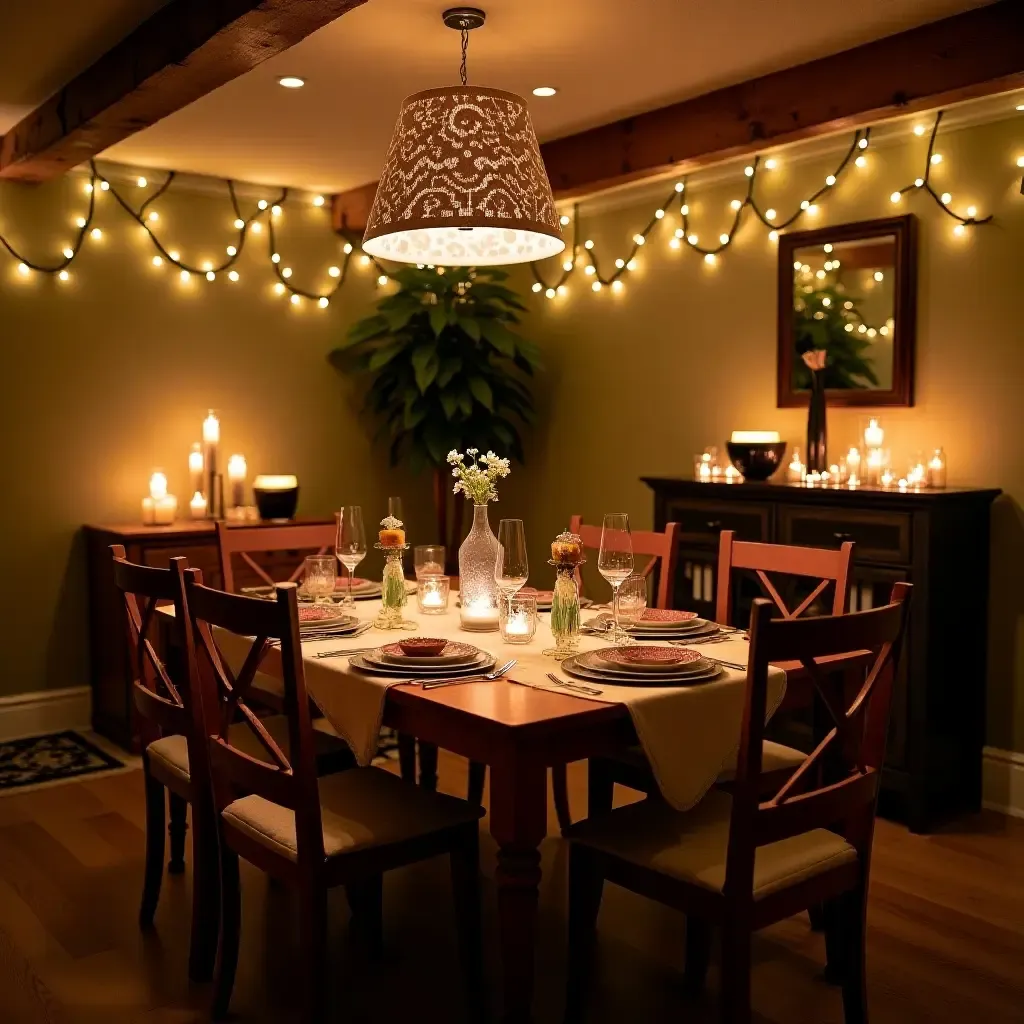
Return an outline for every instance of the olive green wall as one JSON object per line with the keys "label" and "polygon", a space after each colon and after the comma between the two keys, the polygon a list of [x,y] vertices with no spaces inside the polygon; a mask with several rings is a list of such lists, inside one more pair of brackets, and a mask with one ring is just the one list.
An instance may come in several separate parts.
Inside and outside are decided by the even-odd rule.
{"label": "olive green wall", "polygon": [[[5,587],[0,616],[0,695],[87,684],[86,586],[81,524],[137,520],[152,468],[165,468],[172,493],[188,508],[187,454],[209,406],[221,412],[223,454],[244,452],[252,475],[259,472],[293,472],[301,481],[300,514],[327,514],[341,503],[363,503],[370,525],[386,513],[386,493],[403,493],[412,523],[433,521],[418,499],[430,500],[427,480],[409,483],[379,467],[356,415],[361,398],[325,361],[326,354],[351,321],[363,313],[374,291],[371,271],[361,269],[329,308],[295,307],[272,293],[265,234],[251,239],[238,266],[240,281],[193,279],[184,286],[170,266],[152,267],[153,248],[108,193],[99,198],[101,241],[87,244],[66,283],[38,275],[22,278],[14,261],[0,255],[0,370],[3,382],[0,415],[3,457],[0,532]],[[0,185],[0,230],[35,260],[52,259],[73,236],[72,219],[86,210],[80,176],[47,187]],[[155,204],[164,243],[193,261],[216,260],[235,239],[227,195],[191,193],[175,189]],[[337,238],[330,233],[328,212],[306,204],[285,207],[277,242],[297,281],[311,288],[329,283],[325,268],[342,260]],[[145,194],[132,185],[117,185],[135,203]]]}
{"label": "olive green wall", "polygon": [[[733,245],[712,268],[691,251],[671,251],[667,243],[679,220],[673,214],[652,233],[623,292],[593,294],[583,273],[574,273],[565,299],[535,298],[526,329],[545,349],[541,423],[525,470],[516,470],[503,489],[502,511],[524,509],[538,571],[546,542],[578,511],[591,523],[607,510],[627,510],[640,527],[652,522],[652,499],[640,475],[690,475],[693,454],[723,442],[732,429],[776,429],[804,451],[805,411],[776,408],[776,259],[764,226],[746,219]],[[895,459],[906,462],[916,450],[943,446],[948,454],[951,483],[1000,487],[1006,494],[993,511],[988,740],[995,747],[1024,751],[1024,452],[1022,448],[1024,365],[1024,200],[1015,159],[1024,154],[1024,116],[1013,120],[940,135],[942,161],[933,174],[937,191],[950,190],[957,204],[995,213],[995,222],[956,239],[952,221],[920,193],[894,207],[888,196],[920,174],[926,139],[869,150],[866,168],[852,168],[806,226],[836,224],[911,211],[920,217],[916,406],[880,412]],[[584,204],[581,238],[592,237],[606,273],[672,186],[671,181],[649,198],[589,217]],[[788,213],[836,167],[836,156],[795,163],[799,150],[779,153],[779,169],[763,174],[757,188],[763,206]],[[729,200],[743,195],[742,162],[728,182],[708,185],[697,174],[690,187],[691,230],[709,241],[729,227]],[[854,441],[863,412],[837,410],[829,412],[829,441],[842,450]],[[965,623],[964,649],[985,639]],[[548,280],[558,271],[552,260]]]}

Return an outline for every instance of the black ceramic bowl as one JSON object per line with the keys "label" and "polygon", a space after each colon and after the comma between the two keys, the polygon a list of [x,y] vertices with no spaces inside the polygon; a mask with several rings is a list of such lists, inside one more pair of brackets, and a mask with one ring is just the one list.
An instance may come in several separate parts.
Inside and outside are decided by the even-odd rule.
{"label": "black ceramic bowl", "polygon": [[254,498],[261,520],[290,520],[294,518],[297,508],[299,489],[297,485],[295,487],[280,489],[263,489],[254,486],[253,491]]}
{"label": "black ceramic bowl", "polygon": [[781,441],[776,443],[758,442],[739,442],[727,441],[726,446],[730,459],[737,470],[749,481],[766,481],[782,466],[787,448],[787,442]]}

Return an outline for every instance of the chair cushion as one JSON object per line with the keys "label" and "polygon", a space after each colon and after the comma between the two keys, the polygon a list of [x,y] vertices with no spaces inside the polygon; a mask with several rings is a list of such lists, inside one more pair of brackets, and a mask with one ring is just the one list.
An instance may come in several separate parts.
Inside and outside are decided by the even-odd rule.
{"label": "chair cushion", "polygon": [[[694,809],[680,814],[655,797],[576,824],[566,833],[570,840],[664,875],[709,890],[721,892],[724,888],[732,799],[727,793],[713,789]],[[762,898],[858,858],[855,849],[840,836],[826,829],[817,829],[758,848],[755,855],[754,898]]]}
{"label": "chair cushion", "polygon": [[[356,768],[321,778],[319,784],[325,854],[329,858],[392,844],[478,821],[484,810],[462,800],[409,785],[391,773],[374,767]],[[250,795],[231,802],[222,812],[225,821],[272,851],[294,861],[298,853],[294,812],[260,796]]]}
{"label": "chair cushion", "polygon": [[[806,759],[807,755],[801,751],[769,740],[764,740],[762,752],[762,774],[788,770],[792,771],[799,767]],[[736,756],[733,756],[715,781],[719,783],[734,781],[736,769]]]}
{"label": "chair cushion", "polygon": [[[146,748],[151,767],[159,778],[165,778],[169,775],[187,783],[190,778],[189,762],[186,737],[182,735],[167,735],[153,742]],[[326,728],[320,729],[315,721],[313,730],[315,751],[318,762],[351,757],[346,744],[330,729],[325,720],[317,720],[323,722]],[[251,756],[265,761],[269,760],[269,756],[250,728],[244,723],[236,723],[229,728],[230,743]],[[289,740],[287,718],[281,714],[261,719],[263,726],[285,754],[289,753]]]}

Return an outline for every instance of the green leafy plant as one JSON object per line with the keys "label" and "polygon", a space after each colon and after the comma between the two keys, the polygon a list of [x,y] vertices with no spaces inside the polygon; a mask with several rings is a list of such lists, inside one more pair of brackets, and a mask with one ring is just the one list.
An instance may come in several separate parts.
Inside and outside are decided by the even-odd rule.
{"label": "green leafy plant", "polygon": [[[794,337],[797,357],[810,350],[826,350],[827,360],[823,375],[823,386],[828,389],[862,389],[879,384],[870,357],[871,343],[855,329],[861,322],[856,299],[849,295],[829,277],[813,283],[808,275],[797,275],[794,293]],[[794,386],[798,389],[809,390],[811,386],[810,371],[801,359],[796,359],[793,370]],[[849,323],[854,330],[846,330]]]}
{"label": "green leafy plant", "polygon": [[391,465],[407,462],[413,470],[434,469],[439,538],[453,551],[461,537],[461,503],[455,503],[451,539],[446,536],[450,470],[445,461],[449,452],[470,447],[524,459],[519,425],[533,421],[533,404],[528,382],[540,365],[539,346],[519,336],[515,329],[525,308],[514,291],[504,283],[509,275],[497,268],[439,268],[407,266],[390,275],[399,288],[378,302],[376,313],[354,324],[344,342],[327,356],[340,371],[371,377],[365,407],[380,423],[375,439],[388,441]]}

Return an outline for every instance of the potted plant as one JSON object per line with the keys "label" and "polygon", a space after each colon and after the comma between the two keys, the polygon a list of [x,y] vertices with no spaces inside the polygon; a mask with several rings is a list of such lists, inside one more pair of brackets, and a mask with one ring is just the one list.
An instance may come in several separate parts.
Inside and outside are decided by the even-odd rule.
{"label": "potted plant", "polygon": [[405,266],[390,274],[399,289],[378,301],[376,313],[355,323],[343,343],[327,356],[337,369],[369,376],[365,408],[380,422],[375,438],[389,440],[391,465],[406,461],[414,471],[432,467],[438,538],[446,544],[450,561],[461,540],[462,502],[455,503],[451,518],[448,513],[450,469],[446,461],[449,452],[473,446],[484,451],[495,450],[522,462],[523,454],[519,425],[533,421],[533,402],[527,382],[540,364],[538,346],[520,337],[515,330],[524,307],[515,292],[505,285],[508,275],[498,268],[457,268]]}

